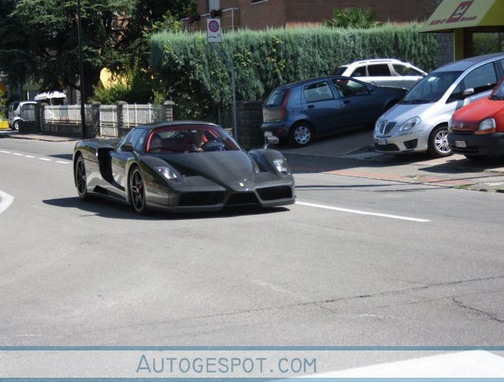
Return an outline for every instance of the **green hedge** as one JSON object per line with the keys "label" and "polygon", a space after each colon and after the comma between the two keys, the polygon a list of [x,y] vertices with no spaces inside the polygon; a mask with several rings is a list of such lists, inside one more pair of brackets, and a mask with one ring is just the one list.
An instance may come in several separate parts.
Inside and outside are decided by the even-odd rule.
{"label": "green hedge", "polygon": [[435,67],[436,41],[432,34],[419,33],[419,26],[414,23],[400,27],[390,25],[369,29],[333,29],[324,27],[307,29],[275,29],[264,31],[241,31],[225,34],[223,44],[209,44],[205,33],[188,34],[160,33],[151,36],[152,65],[159,74],[169,96],[177,104],[175,118],[207,118],[214,110],[230,105],[232,97],[230,74],[222,59],[214,49],[219,49],[228,57],[233,59],[236,70],[236,91],[238,101],[264,100],[270,91],[278,85],[308,78],[332,74],[338,66],[360,59],[373,58],[396,58],[411,62],[427,71],[431,70]]}

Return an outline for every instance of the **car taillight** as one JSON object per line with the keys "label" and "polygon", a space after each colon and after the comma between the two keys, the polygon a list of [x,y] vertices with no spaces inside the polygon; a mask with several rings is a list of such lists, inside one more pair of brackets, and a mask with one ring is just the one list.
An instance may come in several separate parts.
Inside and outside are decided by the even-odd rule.
{"label": "car taillight", "polygon": [[284,119],[287,117],[287,105],[290,95],[291,90],[289,89],[288,89],[285,95],[282,105],[280,113],[281,113],[281,118]]}

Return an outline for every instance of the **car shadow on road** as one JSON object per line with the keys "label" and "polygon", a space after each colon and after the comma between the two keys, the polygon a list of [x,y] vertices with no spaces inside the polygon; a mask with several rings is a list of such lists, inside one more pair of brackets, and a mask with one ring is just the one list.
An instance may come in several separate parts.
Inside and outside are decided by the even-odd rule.
{"label": "car shadow on road", "polygon": [[220,211],[213,212],[172,213],[159,210],[149,210],[146,215],[137,215],[132,208],[124,204],[96,197],[91,198],[89,201],[82,201],[77,196],[57,199],[43,200],[43,203],[54,207],[78,209],[91,215],[113,219],[119,219],[145,221],[168,220],[216,219],[219,218],[232,218],[244,216],[270,214],[289,211],[288,207],[273,207],[269,208],[251,207],[238,207],[226,208]]}
{"label": "car shadow on road", "polygon": [[73,154],[61,154],[57,155],[51,155],[48,157],[50,157],[72,161]]}

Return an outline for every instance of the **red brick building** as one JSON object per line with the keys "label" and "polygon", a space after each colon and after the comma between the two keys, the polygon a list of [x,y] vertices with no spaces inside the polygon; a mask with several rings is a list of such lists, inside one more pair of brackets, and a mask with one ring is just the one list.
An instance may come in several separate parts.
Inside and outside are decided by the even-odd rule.
{"label": "red brick building", "polygon": [[271,27],[287,27],[304,25],[319,24],[322,20],[332,18],[332,9],[349,7],[366,8],[372,8],[376,14],[378,20],[401,23],[414,21],[423,22],[433,13],[437,6],[439,0],[312,0],[197,0],[197,12],[204,19],[212,9],[220,9],[222,13],[222,21],[224,29],[243,28],[256,30]]}

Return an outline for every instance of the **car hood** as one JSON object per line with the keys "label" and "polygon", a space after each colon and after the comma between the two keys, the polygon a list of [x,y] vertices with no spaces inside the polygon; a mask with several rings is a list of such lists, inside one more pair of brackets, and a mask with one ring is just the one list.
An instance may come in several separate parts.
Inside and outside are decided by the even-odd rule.
{"label": "car hood", "polygon": [[186,176],[201,176],[220,184],[232,185],[237,182],[251,181],[255,182],[256,167],[255,163],[249,155],[242,151],[226,151],[222,152],[212,152],[190,153],[163,155],[159,157]]}
{"label": "car hood", "polygon": [[500,100],[490,100],[488,97],[483,99],[475,102],[464,107],[459,110],[454,114],[453,119],[459,121],[469,123],[478,123],[485,119],[494,117],[498,113],[504,111],[504,101]]}
{"label": "car hood", "polygon": [[391,121],[397,121],[399,124],[409,119],[417,116],[423,119],[425,119],[428,114],[432,113],[435,104],[431,103],[424,103],[422,104],[397,104],[393,107],[383,114],[381,118]]}

